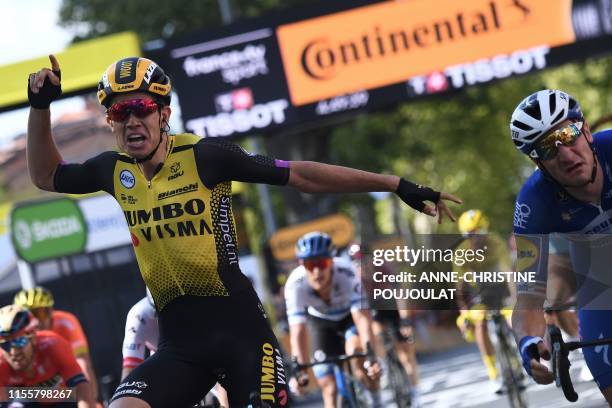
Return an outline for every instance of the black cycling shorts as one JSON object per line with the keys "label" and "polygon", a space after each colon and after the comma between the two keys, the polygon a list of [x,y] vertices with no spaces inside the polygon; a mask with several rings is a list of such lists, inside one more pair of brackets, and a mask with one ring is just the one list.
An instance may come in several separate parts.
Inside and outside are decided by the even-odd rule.
{"label": "black cycling shorts", "polygon": [[257,296],[252,287],[248,289],[226,297],[212,297],[182,296],[171,301],[159,314],[160,336],[158,351],[130,373],[115,391],[112,400],[124,397],[134,397],[144,400],[154,408],[179,407],[191,407],[203,398],[217,381],[226,389],[231,407],[246,407],[252,393],[259,393],[262,400],[272,407],[288,407],[288,379],[279,345]]}
{"label": "black cycling shorts", "polygon": [[[348,337],[358,334],[350,314],[340,321],[335,321],[323,319],[308,315],[308,322],[311,341],[311,357],[313,361],[322,361],[329,358],[344,354],[345,352],[345,342]],[[333,365],[317,365],[312,368],[316,378],[320,378],[326,375],[333,374]]]}

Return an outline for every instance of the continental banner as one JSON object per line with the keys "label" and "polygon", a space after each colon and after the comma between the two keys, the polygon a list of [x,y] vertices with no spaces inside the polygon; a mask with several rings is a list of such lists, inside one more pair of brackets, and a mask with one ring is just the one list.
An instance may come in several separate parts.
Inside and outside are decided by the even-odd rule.
{"label": "continental banner", "polygon": [[384,2],[290,24],[279,26],[277,33],[292,103],[299,106],[337,95],[391,84],[457,64],[542,45],[557,46],[574,42],[575,36],[572,27],[571,0],[538,1],[474,0],[458,2],[454,0],[413,0]]}
{"label": "continental banner", "polygon": [[183,121],[186,129],[201,136],[216,137],[232,137],[276,131],[314,122],[340,118],[406,101],[533,73],[570,62],[610,53],[612,37],[612,0],[407,0],[403,1],[331,0],[293,12],[280,13],[271,18],[244,21],[215,32],[202,32],[166,41],[164,47],[145,50],[146,54],[171,71],[180,101]]}

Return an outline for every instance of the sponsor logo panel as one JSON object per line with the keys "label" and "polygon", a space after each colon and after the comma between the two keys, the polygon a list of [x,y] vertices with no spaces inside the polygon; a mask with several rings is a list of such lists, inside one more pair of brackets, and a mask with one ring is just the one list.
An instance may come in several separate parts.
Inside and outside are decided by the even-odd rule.
{"label": "sponsor logo panel", "polygon": [[458,2],[451,0],[440,0],[438,7],[432,8],[430,0],[415,0],[408,2],[382,2],[277,27],[277,34],[293,105],[299,106],[361,89],[371,89],[404,81],[412,77],[438,71],[442,68],[497,55],[540,45],[556,46],[575,42],[575,36],[572,27],[570,0],[560,0],[552,7],[544,2],[527,1],[477,0]]}
{"label": "sponsor logo panel", "polygon": [[120,183],[126,188],[128,189],[132,189],[135,185],[136,182],[134,174],[131,171],[127,170],[123,170],[120,172],[119,179]]}

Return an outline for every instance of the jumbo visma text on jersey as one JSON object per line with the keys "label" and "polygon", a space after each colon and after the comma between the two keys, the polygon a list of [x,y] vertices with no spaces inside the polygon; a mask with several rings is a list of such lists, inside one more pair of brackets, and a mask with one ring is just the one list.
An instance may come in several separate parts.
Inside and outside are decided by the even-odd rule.
{"label": "jumbo visma text on jersey", "polygon": [[[203,200],[199,199],[192,199],[184,203],[178,202],[166,204],[160,207],[154,207],[151,211],[143,209],[124,211],[128,225],[134,229],[138,230],[141,235],[149,242],[155,237],[161,239],[197,235],[212,234],[213,232],[205,218],[202,218],[194,220],[188,219],[181,221],[172,221],[172,219],[182,219],[185,215],[197,217],[204,213],[206,206]],[[226,229],[229,233],[229,220],[226,215]],[[171,221],[156,224],[152,226],[149,224],[161,221]],[[230,198],[224,197],[225,202]]]}
{"label": "jumbo visma text on jersey", "polygon": [[231,182],[222,182],[209,189],[200,180],[193,148],[183,149],[178,146],[171,146],[174,150],[168,163],[148,182],[144,177],[137,166],[129,162],[118,161],[114,170],[114,189],[131,233],[136,255],[145,281],[156,298],[157,305],[161,308],[174,297],[185,294],[194,294],[203,296],[218,295],[225,296],[229,293],[221,274],[229,268],[238,268],[238,250],[231,205]]}

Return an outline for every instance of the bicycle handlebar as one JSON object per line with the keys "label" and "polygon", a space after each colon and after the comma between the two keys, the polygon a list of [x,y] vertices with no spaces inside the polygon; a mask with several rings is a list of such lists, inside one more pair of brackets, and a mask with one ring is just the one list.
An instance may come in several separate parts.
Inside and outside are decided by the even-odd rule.
{"label": "bicycle handlebar", "polygon": [[557,387],[561,387],[565,396],[568,401],[573,402],[578,401],[578,395],[575,391],[569,373],[570,364],[568,356],[570,350],[564,342],[559,328],[553,325],[548,325],[548,332],[550,336],[553,368],[553,373]]}
{"label": "bicycle handlebar", "polygon": [[551,356],[553,364],[553,373],[557,387],[561,387],[565,396],[568,401],[573,402],[578,401],[578,395],[575,391],[569,373],[569,369],[571,365],[569,361],[569,352],[581,348],[612,344],[612,338],[606,338],[588,341],[576,341],[565,343],[563,340],[560,329],[552,324],[546,327],[550,337],[551,347]]}
{"label": "bicycle handlebar", "polygon": [[570,301],[562,304],[554,305],[552,305],[544,307],[544,312],[548,314],[558,312],[566,311],[571,309],[575,309],[577,306],[577,302],[575,301]]}
{"label": "bicycle handlebar", "polygon": [[375,356],[372,348],[369,342],[367,345],[367,352],[357,352],[350,355],[340,355],[333,357],[328,358],[324,360],[311,362],[307,363],[298,363],[297,357],[293,357],[291,364],[292,372],[292,376],[297,377],[297,373],[302,370],[318,365],[325,364],[334,364],[339,365],[346,361],[356,358],[366,358],[370,361],[375,361]]}

